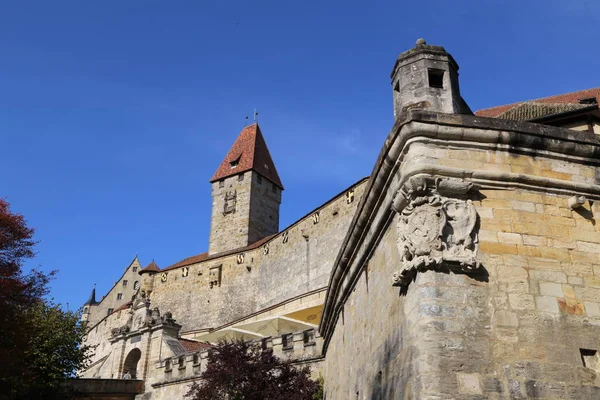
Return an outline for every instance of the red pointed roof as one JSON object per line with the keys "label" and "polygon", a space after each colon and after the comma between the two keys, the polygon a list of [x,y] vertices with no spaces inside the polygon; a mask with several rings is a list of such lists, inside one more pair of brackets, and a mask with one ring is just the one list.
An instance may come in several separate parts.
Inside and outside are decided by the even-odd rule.
{"label": "red pointed roof", "polygon": [[139,274],[141,274],[147,272],[160,272],[160,269],[157,264],[153,261],[150,263],[145,267],[141,270],[140,270]]}
{"label": "red pointed roof", "polygon": [[211,183],[246,171],[253,170],[259,173],[267,179],[274,183],[282,189],[284,189],[258,124],[254,124],[247,126],[243,129],[210,181]]}
{"label": "red pointed roof", "polygon": [[552,96],[539,99],[524,101],[506,105],[503,105],[476,111],[475,115],[483,117],[496,117],[524,103],[551,103],[574,104],[578,104],[581,100],[586,99],[595,98],[597,103],[600,103],[600,88],[593,88],[574,92]]}

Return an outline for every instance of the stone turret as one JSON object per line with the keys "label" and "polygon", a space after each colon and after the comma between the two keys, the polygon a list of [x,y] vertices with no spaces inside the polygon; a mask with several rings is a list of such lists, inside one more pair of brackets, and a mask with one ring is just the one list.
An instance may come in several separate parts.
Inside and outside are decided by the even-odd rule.
{"label": "stone turret", "polygon": [[141,292],[145,293],[145,295],[149,297],[153,290],[154,282],[154,278],[155,274],[159,273],[160,269],[154,260],[145,267],[139,271],[139,275],[142,277]]}
{"label": "stone turret", "polygon": [[391,76],[394,100],[394,115],[396,119],[404,111],[415,108],[425,109],[437,112],[459,114],[473,114],[460,94],[458,71],[459,67],[453,58],[443,47],[427,45],[424,39],[418,39],[414,48],[400,54],[394,66]]}
{"label": "stone turret", "polygon": [[94,287],[88,300],[84,303],[83,308],[81,319],[83,321],[88,321],[93,309],[98,303],[96,300],[95,295],[95,284]]}
{"label": "stone turret", "polygon": [[246,246],[270,235],[277,233],[279,229],[279,209],[283,187],[259,126],[255,123],[244,128],[210,181],[212,185],[212,210],[209,249],[209,254],[214,254]]}

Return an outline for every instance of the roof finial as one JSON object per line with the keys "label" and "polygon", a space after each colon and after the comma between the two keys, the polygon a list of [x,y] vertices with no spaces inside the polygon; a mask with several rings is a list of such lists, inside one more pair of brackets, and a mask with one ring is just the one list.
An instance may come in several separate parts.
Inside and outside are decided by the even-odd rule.
{"label": "roof finial", "polygon": [[257,113],[256,109],[254,109],[254,122],[258,122],[258,111]]}
{"label": "roof finial", "polygon": [[417,39],[416,44],[417,48],[419,46],[425,45],[426,43],[425,39],[421,38],[419,38],[420,39]]}
{"label": "roof finial", "polygon": [[250,117],[246,116],[245,117],[245,126],[247,126],[248,122],[248,118]]}

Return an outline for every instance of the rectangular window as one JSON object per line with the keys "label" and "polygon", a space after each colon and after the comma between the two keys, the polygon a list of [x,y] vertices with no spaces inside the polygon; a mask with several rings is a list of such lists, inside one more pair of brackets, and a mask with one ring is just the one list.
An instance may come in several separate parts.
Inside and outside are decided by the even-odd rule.
{"label": "rectangular window", "polygon": [[133,267],[133,271],[134,273],[137,272],[138,267]]}
{"label": "rectangular window", "polygon": [[308,346],[316,344],[315,343],[315,331],[312,329],[304,331],[303,336],[303,340],[304,346]]}
{"label": "rectangular window", "polygon": [[117,300],[121,300],[123,295],[121,294],[123,293],[118,293],[117,296]]}
{"label": "rectangular window", "polygon": [[242,173],[238,175],[238,181],[243,181],[244,179],[244,173]]}
{"label": "rectangular window", "polygon": [[257,174],[257,183],[262,184],[262,176]]}
{"label": "rectangular window", "polygon": [[275,193],[277,192],[277,187],[273,182],[272,184],[272,192]]}
{"label": "rectangular window", "polygon": [[107,315],[108,315],[112,314],[114,309],[112,308],[108,308]]}
{"label": "rectangular window", "polygon": [[444,72],[443,70],[435,69],[428,69],[429,86],[431,87],[438,88],[443,88],[443,82]]}
{"label": "rectangular window", "polygon": [[289,350],[293,349],[293,334],[284,334],[286,335],[282,335],[282,346],[283,350]]}
{"label": "rectangular window", "polygon": [[220,180],[219,183],[219,188],[223,188],[224,186],[224,180]]}
{"label": "rectangular window", "polygon": [[128,283],[128,281],[127,280],[123,280],[123,287],[126,287]]}

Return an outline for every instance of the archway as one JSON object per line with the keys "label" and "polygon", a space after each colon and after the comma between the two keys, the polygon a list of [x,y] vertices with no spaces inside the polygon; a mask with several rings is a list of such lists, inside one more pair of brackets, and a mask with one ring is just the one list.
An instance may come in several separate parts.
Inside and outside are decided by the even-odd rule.
{"label": "archway", "polygon": [[128,372],[131,377],[130,379],[137,379],[137,365],[141,357],[141,352],[138,348],[134,348],[136,349],[131,350],[125,359],[123,366],[123,378]]}

